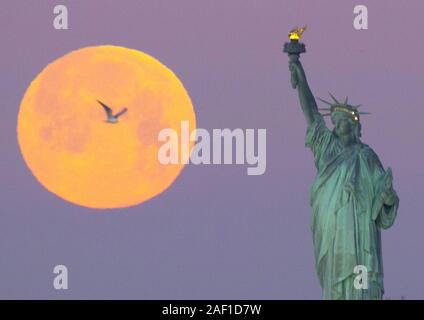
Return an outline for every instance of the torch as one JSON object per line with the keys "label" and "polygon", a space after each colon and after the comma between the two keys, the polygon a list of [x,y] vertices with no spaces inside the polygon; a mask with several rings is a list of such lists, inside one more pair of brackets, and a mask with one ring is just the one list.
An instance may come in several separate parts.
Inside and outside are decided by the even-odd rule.
{"label": "torch", "polygon": [[[300,54],[306,52],[305,44],[300,42],[299,41],[303,33],[306,29],[306,24],[303,28],[299,28],[297,27],[291,30],[288,34],[288,36],[290,40],[290,42],[286,42],[284,45],[283,52],[287,53],[289,58],[290,63],[291,62],[298,62]],[[292,80],[291,78],[292,87],[296,89],[296,79],[293,79],[293,73],[292,75]]]}

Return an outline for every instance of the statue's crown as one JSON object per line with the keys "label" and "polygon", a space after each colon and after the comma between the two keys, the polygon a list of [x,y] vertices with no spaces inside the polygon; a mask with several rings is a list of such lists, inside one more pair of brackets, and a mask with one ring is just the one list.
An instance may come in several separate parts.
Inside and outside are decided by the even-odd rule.
{"label": "statue's crown", "polygon": [[348,103],[348,97],[346,97],[344,102],[341,102],[336,99],[331,93],[329,93],[334,102],[332,103],[331,103],[320,98],[317,98],[321,101],[330,106],[329,108],[319,108],[319,110],[323,110],[328,111],[330,112],[322,115],[324,116],[328,116],[332,114],[334,112],[344,112],[350,115],[353,121],[360,121],[360,115],[363,114],[370,114],[367,112],[359,112],[358,109],[361,105],[352,105]]}

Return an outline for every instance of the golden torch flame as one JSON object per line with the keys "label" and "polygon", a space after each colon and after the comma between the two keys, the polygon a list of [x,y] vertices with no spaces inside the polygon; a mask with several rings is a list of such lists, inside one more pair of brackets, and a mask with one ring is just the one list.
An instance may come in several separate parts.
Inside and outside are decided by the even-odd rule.
{"label": "golden torch flame", "polygon": [[301,37],[304,31],[305,31],[307,26],[306,25],[302,28],[297,27],[291,30],[288,34],[290,40],[299,40]]}

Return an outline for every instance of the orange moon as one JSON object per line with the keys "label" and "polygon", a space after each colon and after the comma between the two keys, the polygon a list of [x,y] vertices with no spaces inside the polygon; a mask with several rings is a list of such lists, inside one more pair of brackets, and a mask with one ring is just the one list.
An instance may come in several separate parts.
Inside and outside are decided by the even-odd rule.
{"label": "orange moon", "polygon": [[[158,159],[158,151],[163,142],[157,141],[160,130],[167,128],[174,129],[181,137],[181,121],[189,121],[190,130],[196,129],[196,118],[191,100],[182,83],[172,71],[156,59],[140,51],[116,46],[97,46],[84,48],[71,52],[49,64],[31,83],[21,102],[17,126],[18,143],[25,162],[35,177],[47,190],[72,203],[91,208],[121,208],[139,204],[163,192],[173,183],[183,168],[184,164],[162,165]],[[115,114],[125,107],[129,110],[119,118],[119,123],[107,123],[105,111],[97,99],[111,107]]]}

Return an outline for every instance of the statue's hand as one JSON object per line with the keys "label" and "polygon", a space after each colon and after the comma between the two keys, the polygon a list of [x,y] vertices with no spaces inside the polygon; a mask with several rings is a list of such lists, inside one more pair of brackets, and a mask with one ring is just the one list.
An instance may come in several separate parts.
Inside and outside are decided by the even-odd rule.
{"label": "statue's hand", "polygon": [[297,69],[296,63],[290,61],[289,64],[289,69],[291,73],[291,84],[293,89],[296,89],[298,83],[297,78],[297,73],[296,69]]}
{"label": "statue's hand", "polygon": [[397,199],[397,195],[395,191],[391,188],[381,194],[382,199],[384,204],[388,206],[390,206],[394,205]]}
{"label": "statue's hand", "polygon": [[305,80],[305,76],[304,71],[301,64],[300,64],[299,60],[295,59],[297,60],[290,60],[289,63],[289,69],[291,73],[291,84],[294,90],[295,89],[296,89],[299,84],[299,83],[303,83]]}
{"label": "statue's hand", "polygon": [[388,168],[382,178],[383,187],[383,191],[381,195],[384,204],[390,206],[394,204],[397,200],[397,195],[393,188],[392,182],[393,178],[392,176],[392,172],[390,168]]}

